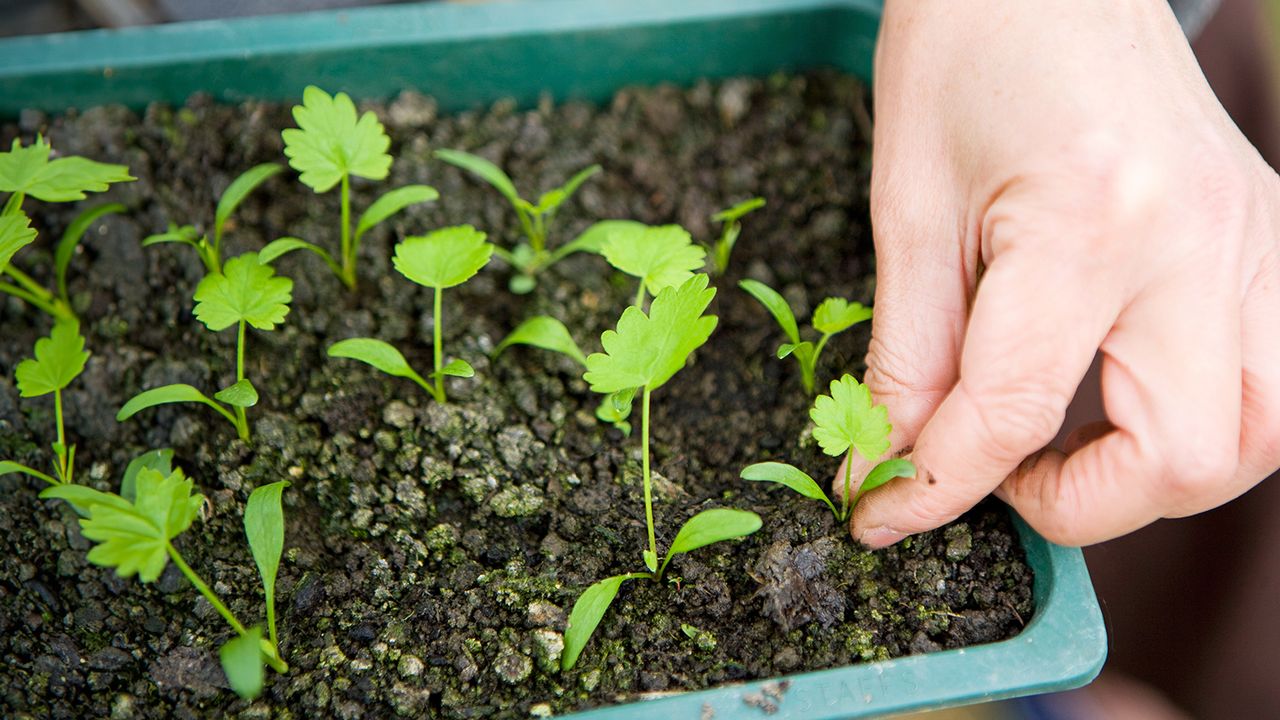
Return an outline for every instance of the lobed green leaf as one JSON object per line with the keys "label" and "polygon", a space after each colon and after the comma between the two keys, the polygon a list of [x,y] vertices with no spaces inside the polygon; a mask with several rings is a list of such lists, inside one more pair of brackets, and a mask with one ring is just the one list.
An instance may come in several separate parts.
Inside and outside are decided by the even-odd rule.
{"label": "lobed green leaf", "polygon": [[739,287],[754,297],[771,313],[790,341],[790,346],[784,345],[779,348],[778,357],[783,359],[797,345],[801,343],[798,327],[794,314],[785,299],[773,289],[761,282],[751,279],[745,279],[739,282]]}
{"label": "lobed green leaf", "polygon": [[670,287],[661,291],[653,301],[648,315],[635,306],[626,307],[615,330],[608,330],[601,336],[604,352],[588,355],[584,377],[594,392],[607,393],[641,387],[656,390],[684,366],[692,352],[706,342],[718,323],[717,317],[702,315],[715,295],[715,288],[708,288],[709,278],[704,274],[697,274],[678,287]]}
{"label": "lobed green leaf", "polygon": [[587,358],[575,341],[565,325],[556,318],[544,315],[531,318],[523,322],[505,338],[501,342],[494,351],[494,357],[500,355],[504,350],[512,345],[527,345],[564,354],[585,367]]}
{"label": "lobed green leaf", "polygon": [[78,322],[72,320],[61,320],[56,322],[49,337],[42,338],[35,343],[34,358],[23,360],[17,367],[15,373],[17,383],[21,396],[28,398],[41,396],[64,389],[82,372],[90,355],[84,348],[86,340],[80,335]]}
{"label": "lobed green leaf", "polygon": [[36,230],[30,226],[30,219],[22,212],[0,216],[0,274],[7,268],[12,258],[18,251],[35,241],[37,234]]}
{"label": "lobed green leaf", "polygon": [[868,388],[848,374],[831,382],[829,395],[818,395],[809,414],[816,425],[813,435],[825,453],[832,456],[839,456],[853,447],[866,460],[873,461],[888,450],[890,445],[889,437],[892,427],[888,420],[887,409],[881,405],[874,405]]}
{"label": "lobed green leaf", "polygon": [[304,89],[303,104],[293,107],[293,116],[299,128],[283,130],[282,135],[285,145],[284,152],[293,168],[300,173],[300,181],[319,193],[327,192],[345,177],[354,176],[379,181],[387,177],[393,159],[387,152],[391,142],[374,113],[369,110],[358,116],[355,105],[346,93],[340,92],[332,96],[314,85]]}
{"label": "lobed green leaf", "polygon": [[601,253],[610,264],[620,271],[640,278],[648,292],[655,294],[666,288],[679,286],[689,279],[705,263],[706,249],[693,243],[689,232],[677,225],[653,226],[618,226],[608,236],[601,249]]}
{"label": "lobed green leaf", "polygon": [[243,321],[261,330],[271,330],[284,321],[289,311],[293,281],[284,277],[277,277],[272,266],[261,262],[257,253],[249,252],[227,261],[221,272],[208,274],[198,285],[194,297],[196,303],[194,315],[211,330],[220,331]]}
{"label": "lobed green leaf", "polygon": [[122,478],[120,496],[131,502],[136,498],[136,477],[145,467],[166,476],[173,472],[172,463],[174,451],[168,448],[151,450],[133,459],[126,468]]}
{"label": "lobed green leaf", "polygon": [[872,317],[872,310],[856,302],[851,303],[841,298],[832,297],[824,300],[814,312],[812,324],[815,329],[824,334],[832,334],[840,332],[849,328]]}
{"label": "lobed green leaf", "polygon": [[494,246],[486,240],[486,234],[469,225],[461,225],[436,230],[425,236],[410,236],[397,245],[393,261],[395,268],[410,280],[424,286],[436,288],[448,288],[462,284],[479,272],[490,260]]}
{"label": "lobed green leaf", "polygon": [[22,193],[47,202],[66,202],[84,199],[87,192],[101,192],[107,190],[110,183],[134,181],[126,166],[102,163],[74,156],[50,160],[51,147],[41,136],[31,145],[24,148],[16,137],[9,152],[0,153],[0,192]]}
{"label": "lobed green leaf", "polygon": [[629,220],[602,220],[591,225],[572,241],[559,248],[552,253],[552,262],[575,252],[588,252],[600,254],[605,244],[612,234],[620,232],[637,232],[647,226],[637,221]]}

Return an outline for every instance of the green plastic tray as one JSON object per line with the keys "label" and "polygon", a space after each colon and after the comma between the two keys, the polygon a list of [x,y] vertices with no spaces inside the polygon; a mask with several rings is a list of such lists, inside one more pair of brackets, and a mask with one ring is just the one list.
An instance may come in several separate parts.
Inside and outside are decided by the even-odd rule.
{"label": "green plastic tray", "polygon": [[[446,111],[481,105],[509,96],[526,105],[546,93],[557,99],[604,100],[620,86],[792,71],[830,65],[869,78],[880,4],[871,0],[545,0],[523,3],[405,5],[357,10],[0,40],[0,116],[14,116],[24,107],[57,112],[107,103],[141,106],[157,99],[181,104],[193,92],[206,92],[221,100],[297,98],[308,82],[363,97],[389,97],[409,87],[435,96]],[[1022,633],[1010,640],[976,647],[795,675],[774,718],[822,719],[873,716],[1067,689],[1086,684],[1098,674],[1107,653],[1104,625],[1080,550],[1052,545],[1015,517],[1034,576],[1036,613]],[[709,706],[717,719],[764,717],[762,712],[743,703],[743,695],[761,691],[759,681],[605,708],[573,716],[582,720],[699,718]]]}

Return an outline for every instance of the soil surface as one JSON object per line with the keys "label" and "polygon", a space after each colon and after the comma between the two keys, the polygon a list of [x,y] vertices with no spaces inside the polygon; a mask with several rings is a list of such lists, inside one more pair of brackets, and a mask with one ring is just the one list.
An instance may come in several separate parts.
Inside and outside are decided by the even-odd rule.
{"label": "soil surface", "polygon": [[[53,118],[31,113],[0,131],[0,144],[44,132],[57,151],[127,164],[139,179],[88,201],[120,200],[129,212],[100,221],[73,262],[71,288],[93,356],[64,399],[81,482],[113,491],[128,460],[151,448],[168,447],[208,499],[203,516],[175,544],[242,620],[262,622],[261,585],[242,532],[242,508],[253,487],[288,477],[286,551],[277,586],[281,647],[293,670],[269,677],[264,697],[247,704],[230,693],[216,656],[231,630],[172,565],[150,586],[89,564],[75,514],[65,503],[39,500],[35,481],[12,475],[0,479],[0,712],[10,717],[525,717],[613,703],[648,693],[696,688],[999,640],[1015,635],[1032,615],[1031,573],[1004,508],[984,505],[948,527],[874,554],[856,547],[824,506],[781,489],[739,481],[741,467],[765,459],[786,459],[825,479],[836,467],[813,443],[797,366],[772,354],[783,336],[763,309],[735,285],[742,276],[763,279],[807,312],[829,294],[871,303],[874,283],[867,205],[869,166],[863,86],[840,75],[818,74],[621,91],[604,107],[575,103],[518,110],[508,102],[446,118],[429,98],[410,93],[376,109],[388,127],[396,160],[388,184],[355,182],[356,213],[385,188],[423,181],[441,190],[440,202],[413,208],[365,238],[358,293],[348,293],[320,262],[298,253],[278,264],[296,283],[292,313],[276,332],[249,332],[248,372],[264,398],[250,413],[254,439],[243,445],[225,420],[201,406],[166,406],[117,424],[115,410],[141,389],[179,381],[213,392],[233,380],[235,332],[212,333],[193,319],[191,295],[203,271],[194,253],[181,246],[140,247],[141,239],[173,222],[209,226],[218,193],[240,172],[261,161],[283,161],[279,130],[292,125],[287,108],[275,104],[152,106],[142,115],[114,106]],[[764,529],[744,541],[712,546],[673,561],[670,583],[629,582],[572,672],[557,669],[565,618],[579,591],[604,576],[640,569],[645,532],[638,442],[593,418],[596,402],[571,360],[523,347],[489,359],[500,339],[524,317],[543,312],[563,318],[589,353],[632,296],[635,285],[593,256],[576,256],[549,271],[532,295],[512,296],[500,262],[445,297],[445,351],[476,366],[477,379],[450,381],[450,405],[435,404],[413,384],[324,354],[331,341],[359,335],[388,339],[424,373],[431,359],[431,294],[392,271],[388,257],[395,238],[455,223],[473,223],[508,247],[516,237],[515,215],[496,192],[429,156],[435,148],[467,148],[500,163],[531,198],[592,162],[604,166],[557,218],[553,245],[606,217],[682,223],[699,239],[712,239],[711,212],[752,195],[766,196],[769,206],[749,217],[712,309],[721,326],[691,364],[654,395],[655,509],[661,550],[686,518],[710,506],[752,509],[764,517]],[[0,299],[0,456],[49,469],[54,414],[51,398],[20,400],[11,373],[50,323],[18,301]],[[337,195],[315,195],[289,171],[271,180],[242,207],[227,235],[228,257],[288,234],[337,248]],[[53,242],[78,208],[26,201],[43,237],[17,263],[47,281]],[[842,369],[861,374],[868,331],[864,325],[831,341],[818,376],[823,385]]]}

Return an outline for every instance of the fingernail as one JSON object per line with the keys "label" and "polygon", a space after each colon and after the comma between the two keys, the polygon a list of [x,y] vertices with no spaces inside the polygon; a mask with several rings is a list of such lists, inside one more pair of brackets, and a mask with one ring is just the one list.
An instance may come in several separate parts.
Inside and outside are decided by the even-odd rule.
{"label": "fingernail", "polygon": [[868,549],[875,550],[881,549],[897,543],[906,537],[906,533],[902,533],[885,526],[879,526],[863,530],[857,538],[859,542],[865,545]]}

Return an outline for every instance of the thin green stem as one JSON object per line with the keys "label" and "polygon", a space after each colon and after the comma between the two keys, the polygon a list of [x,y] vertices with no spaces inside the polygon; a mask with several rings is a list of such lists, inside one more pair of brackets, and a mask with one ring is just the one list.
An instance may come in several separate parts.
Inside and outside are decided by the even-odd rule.
{"label": "thin green stem", "polygon": [[644,303],[646,296],[645,282],[641,278],[634,301],[634,305],[638,308],[642,310],[644,309]]}
{"label": "thin green stem", "polygon": [[0,292],[16,297],[56,318],[65,316],[64,310],[54,303],[43,300],[37,297],[23,289],[9,283],[0,282]]}
{"label": "thin green stem", "polygon": [[8,265],[4,270],[11,278],[30,293],[38,297],[47,301],[55,301],[55,296],[24,272],[12,265]]}
{"label": "thin green stem", "polygon": [[25,193],[21,192],[14,192],[7,200],[2,210],[0,210],[0,216],[6,216],[14,214],[20,211],[22,203],[25,199]]}
{"label": "thin green stem", "polygon": [[652,504],[650,456],[650,389],[646,386],[643,393],[642,416],[642,451],[643,485],[649,549],[656,562],[656,538]]}
{"label": "thin green stem", "polygon": [[169,556],[180,570],[197,589],[224,618],[239,635],[243,636],[247,634],[247,629],[231,612],[196,572],[186,563],[173,545],[166,540],[166,546]]}
{"label": "thin green stem", "polygon": [[71,470],[68,459],[68,449],[66,448],[61,390],[59,389],[54,391],[55,399],[55,414],[57,435],[58,475],[63,483],[72,483],[70,475]]}
{"label": "thin green stem", "polygon": [[265,597],[269,637],[272,647],[278,647],[277,629],[275,613],[274,590],[272,586],[265,589]]}
{"label": "thin green stem", "polygon": [[345,173],[341,180],[341,231],[342,279],[349,289],[354,289],[356,284],[355,263],[355,253],[351,242],[350,209],[350,179]]}
{"label": "thin green stem", "polygon": [[844,487],[844,493],[842,505],[842,514],[840,520],[847,521],[849,517],[852,505],[851,490],[852,492],[851,477],[854,450],[851,446],[845,460]]}
{"label": "thin green stem", "polygon": [[[236,367],[236,381],[239,382],[245,379],[245,362],[246,324],[242,319],[238,324]],[[241,439],[247,443],[249,439],[249,429],[245,408],[235,405],[236,426]]]}
{"label": "thin green stem", "polygon": [[437,286],[434,291],[433,338],[433,352],[436,398],[442,404],[447,402],[444,384],[444,377],[441,372],[443,365],[442,336],[442,303],[443,289]]}

